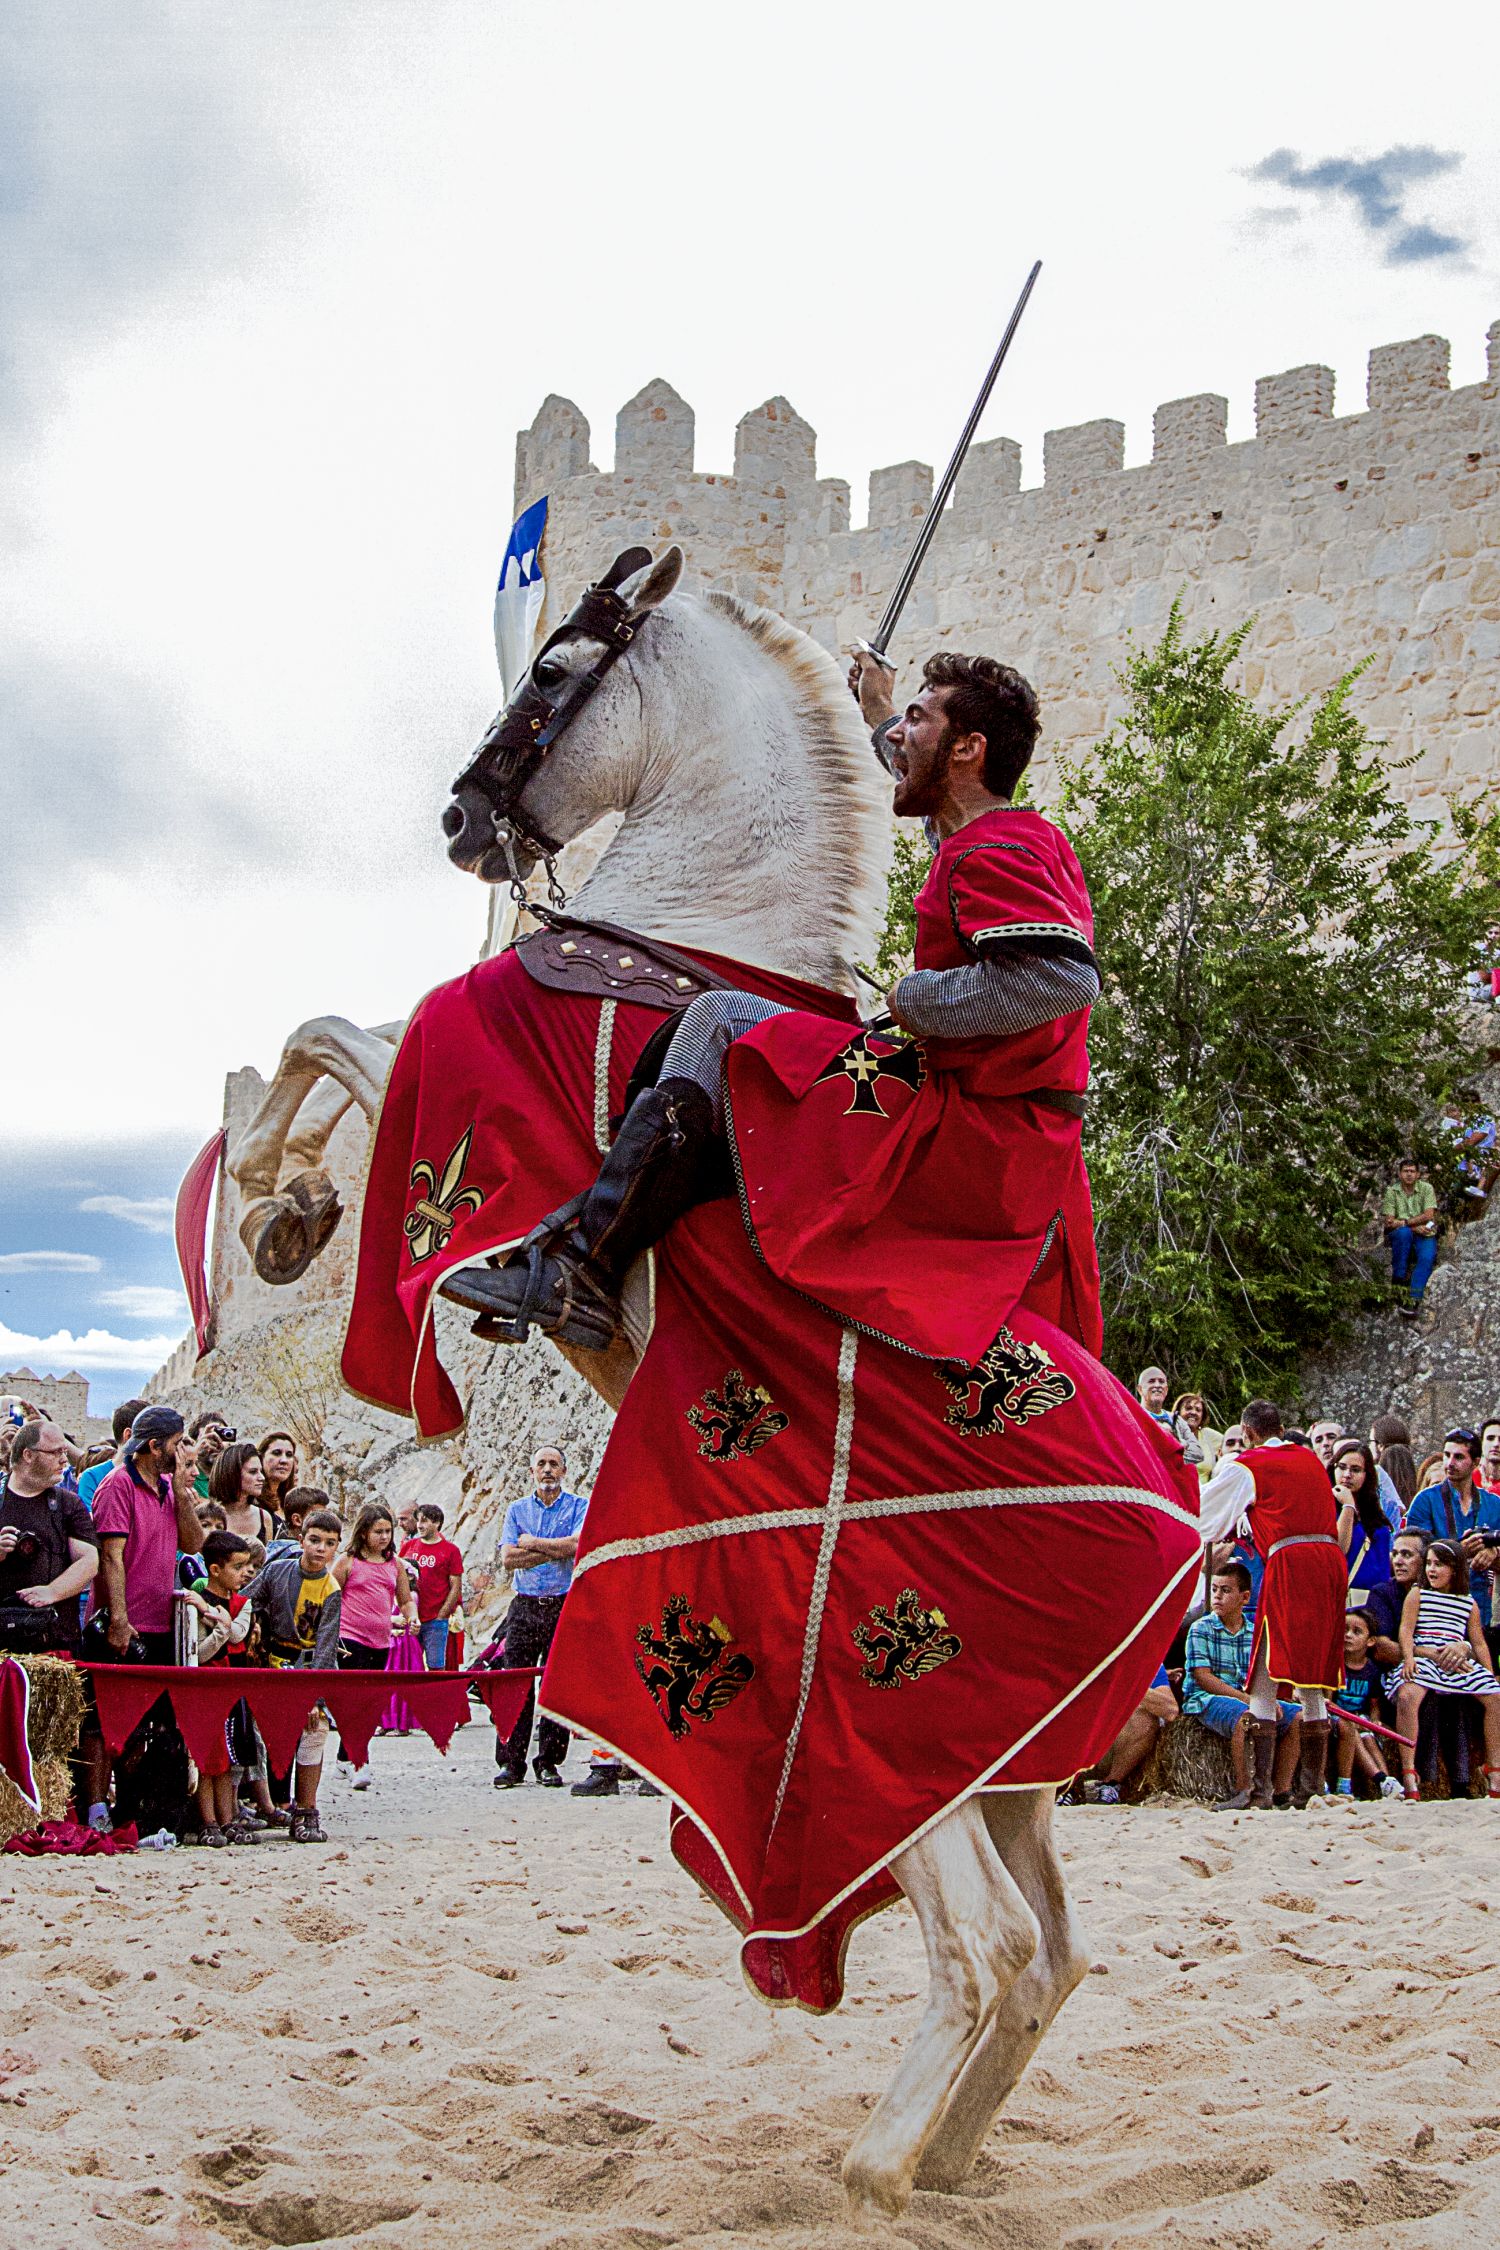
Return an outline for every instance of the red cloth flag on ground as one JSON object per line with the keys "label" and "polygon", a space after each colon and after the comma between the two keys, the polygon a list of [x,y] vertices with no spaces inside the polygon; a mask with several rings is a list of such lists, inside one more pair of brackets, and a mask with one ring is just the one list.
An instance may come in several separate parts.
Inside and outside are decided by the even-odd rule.
{"label": "red cloth flag on ground", "polygon": [[39,1812],[40,1800],[34,1777],[27,1734],[29,1707],[29,1680],[24,1668],[13,1656],[0,1657],[0,1767],[29,1804]]}

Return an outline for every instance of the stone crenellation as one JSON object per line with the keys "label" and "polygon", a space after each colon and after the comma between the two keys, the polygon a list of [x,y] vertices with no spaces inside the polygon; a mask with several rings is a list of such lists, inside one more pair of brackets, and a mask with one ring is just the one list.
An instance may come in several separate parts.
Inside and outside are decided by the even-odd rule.
{"label": "stone crenellation", "polygon": [[[1500,320],[1489,328],[1486,380],[1453,390],[1447,340],[1428,335],[1371,351],[1364,410],[1337,416],[1333,370],[1302,365],[1255,383],[1255,437],[1229,444],[1227,398],[1211,392],[1165,402],[1155,411],[1150,461],[1126,468],[1124,424],[1103,418],[1045,434],[1041,485],[1022,487],[1020,446],[1003,436],[973,447],[900,631],[897,653],[914,659],[945,643],[1000,654],[1031,676],[1044,700],[1044,752],[1036,778],[1045,799],[1054,755],[1096,740],[1119,707],[1115,675],[1131,637],[1153,638],[1177,598],[1194,633],[1256,618],[1241,665],[1247,692],[1285,702],[1324,692],[1341,673],[1362,662],[1353,705],[1402,765],[1400,787],[1419,812],[1440,815],[1444,793],[1467,794],[1496,775],[1500,698]],[[772,398],[739,421],[730,476],[696,471],[694,411],[659,378],[619,410],[612,471],[592,464],[590,425],[572,402],[552,395],[516,444],[516,507],[549,495],[548,613],[555,618],[620,545],[682,543],[692,581],[721,584],[779,611],[832,649],[846,648],[877,620],[935,484],[931,466],[910,460],[871,472],[865,524],[852,526],[849,485],[817,474],[816,435],[785,398]]]}

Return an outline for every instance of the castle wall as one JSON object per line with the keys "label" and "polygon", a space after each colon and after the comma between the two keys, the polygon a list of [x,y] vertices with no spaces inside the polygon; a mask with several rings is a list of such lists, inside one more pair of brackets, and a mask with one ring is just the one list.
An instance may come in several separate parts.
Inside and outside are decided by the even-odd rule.
{"label": "castle wall", "polygon": [[[1044,699],[1044,752],[1035,771],[1041,796],[1050,793],[1055,753],[1081,750],[1108,727],[1121,702],[1114,676],[1132,637],[1154,639],[1176,598],[1194,634],[1256,618],[1240,669],[1248,693],[1284,702],[1325,692],[1342,672],[1363,661],[1352,707],[1405,766],[1397,786],[1422,814],[1439,814],[1444,792],[1468,793],[1500,771],[1500,321],[1489,329],[1487,380],[1452,390],[1447,342],[1427,336],[1371,352],[1364,411],[1336,416],[1332,370],[1309,365],[1258,381],[1255,438],[1228,445],[1226,399],[1209,393],[1157,408],[1150,463],[1124,468],[1124,425],[1105,419],[1046,434],[1043,484],[1022,490],[1020,447],[1003,437],[973,448],[900,629],[896,653],[914,661],[943,644],[1001,655],[1027,673]],[[620,411],[612,471],[591,465],[589,426],[572,402],[551,397],[517,445],[517,509],[548,493],[548,616],[554,621],[619,546],[683,544],[691,582],[722,584],[778,610],[834,650],[845,648],[877,622],[934,485],[930,467],[910,461],[871,474],[867,523],[851,529],[848,486],[817,475],[815,435],[783,398],[769,401],[738,425],[733,476],[694,472],[694,415],[668,384],[656,380]]]}
{"label": "castle wall", "polygon": [[0,1396],[31,1404],[81,1444],[105,1441],[112,1436],[110,1419],[89,1414],[89,1380],[75,1370],[56,1377],[36,1374],[27,1366],[7,1372],[0,1372]]}

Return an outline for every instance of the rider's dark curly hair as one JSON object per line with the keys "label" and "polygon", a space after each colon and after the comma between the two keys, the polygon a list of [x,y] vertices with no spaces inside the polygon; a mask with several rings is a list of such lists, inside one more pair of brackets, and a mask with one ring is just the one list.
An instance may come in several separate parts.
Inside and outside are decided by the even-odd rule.
{"label": "rider's dark curly hair", "polygon": [[924,685],[948,690],[945,711],[952,730],[960,735],[982,733],[987,745],[983,771],[984,787],[993,795],[1010,798],[1033,755],[1040,727],[1040,706],[1033,687],[1014,668],[989,657],[940,652],[928,659],[923,672]]}

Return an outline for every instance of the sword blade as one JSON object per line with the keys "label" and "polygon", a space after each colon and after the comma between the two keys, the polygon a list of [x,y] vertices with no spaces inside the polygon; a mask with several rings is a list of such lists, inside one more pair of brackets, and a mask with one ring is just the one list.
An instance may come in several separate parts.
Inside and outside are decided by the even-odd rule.
{"label": "sword blade", "polygon": [[941,516],[963,464],[1042,267],[1039,259],[1030,271],[951,458],[935,493],[877,631],[863,647],[889,665],[886,651],[936,531]]}

